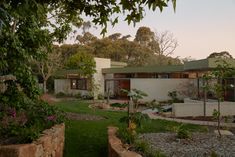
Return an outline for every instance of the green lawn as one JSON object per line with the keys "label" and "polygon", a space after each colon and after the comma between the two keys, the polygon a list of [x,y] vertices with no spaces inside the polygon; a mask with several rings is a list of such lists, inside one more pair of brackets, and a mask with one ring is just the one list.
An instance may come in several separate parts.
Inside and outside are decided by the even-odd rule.
{"label": "green lawn", "polygon": [[[65,157],[107,157],[107,127],[110,125],[120,126],[124,126],[124,124],[119,123],[119,119],[127,113],[125,112],[107,111],[95,110],[88,108],[88,103],[80,101],[63,101],[65,102],[60,102],[56,104],[58,107],[67,112],[82,113],[104,116],[106,119],[98,121],[70,121],[66,122],[65,143]],[[162,132],[169,131],[172,127],[180,125],[179,123],[172,122],[160,120],[153,120],[144,122],[142,129],[139,129],[139,132],[143,133],[146,132]],[[207,128],[199,126],[193,125],[186,125],[186,127],[192,131],[205,131]]]}

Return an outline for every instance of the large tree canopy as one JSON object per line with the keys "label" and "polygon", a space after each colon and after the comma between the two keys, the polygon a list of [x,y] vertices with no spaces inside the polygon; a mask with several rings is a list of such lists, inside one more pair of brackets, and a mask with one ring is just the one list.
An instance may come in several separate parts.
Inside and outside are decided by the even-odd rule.
{"label": "large tree canopy", "polygon": [[132,1],[122,0],[117,3],[115,0],[103,0],[99,1],[93,0],[89,1],[67,0],[2,0],[0,3],[0,34],[1,32],[0,41],[0,75],[5,75],[12,74],[16,76],[17,80],[14,82],[11,81],[7,82],[8,86],[17,87],[19,84],[26,95],[32,98],[37,96],[37,88],[35,88],[35,82],[30,65],[30,60],[33,59],[37,60],[47,55],[47,53],[51,51],[52,43],[56,41],[61,42],[66,38],[71,29],[72,25],[81,27],[82,23],[81,15],[90,16],[93,23],[101,25],[103,29],[100,33],[105,33],[108,23],[114,24],[118,22],[119,13],[123,13],[127,22],[129,23],[133,22],[134,23],[138,22],[142,19],[146,7],[152,10],[158,8],[162,11],[163,8],[167,6],[170,1],[173,2],[173,6],[175,7],[176,0],[160,0],[156,1],[144,0],[136,0]]}

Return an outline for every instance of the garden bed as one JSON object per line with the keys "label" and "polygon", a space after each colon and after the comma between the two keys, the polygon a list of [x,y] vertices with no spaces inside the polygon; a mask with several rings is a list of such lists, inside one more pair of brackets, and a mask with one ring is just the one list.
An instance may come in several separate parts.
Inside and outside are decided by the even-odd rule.
{"label": "garden bed", "polygon": [[136,153],[137,152],[130,151],[123,147],[123,145],[120,139],[118,137],[117,139],[116,133],[118,128],[114,127],[108,127],[108,148],[109,146],[108,151],[108,157],[142,157],[141,155]]}
{"label": "garden bed", "polygon": [[142,134],[140,138],[147,141],[151,144],[153,149],[159,150],[163,152],[165,155],[170,156],[190,157],[193,156],[202,157],[209,156],[213,153],[218,155],[219,156],[227,156],[225,157],[235,156],[235,137],[234,135],[226,136],[222,136],[220,139],[216,134],[210,133],[192,133],[192,135],[190,139],[180,139],[176,138],[176,134],[174,133],[149,133],[145,134]]}
{"label": "garden bed", "polygon": [[54,126],[50,129],[45,130],[42,135],[39,139],[28,144],[24,144],[6,145],[0,145],[0,157],[39,157],[46,156],[59,157],[63,157],[64,141],[64,134],[65,128],[64,124],[59,124],[61,125],[56,125]]}

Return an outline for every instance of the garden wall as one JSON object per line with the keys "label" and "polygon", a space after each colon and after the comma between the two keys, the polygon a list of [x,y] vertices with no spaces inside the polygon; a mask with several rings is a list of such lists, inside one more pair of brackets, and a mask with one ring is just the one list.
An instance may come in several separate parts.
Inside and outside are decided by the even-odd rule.
{"label": "garden wall", "polygon": [[[163,79],[157,78],[159,79],[153,78],[144,78],[142,79],[134,78],[130,80],[131,84],[131,89],[135,88],[139,90],[141,90],[148,94],[148,97],[146,97],[145,96],[144,101],[150,101],[154,99],[158,101],[163,101],[171,99],[168,96],[168,92],[177,91],[184,91],[193,90],[191,89],[187,89],[189,88],[184,85],[191,84],[193,85],[191,86],[196,86],[196,79],[185,79],[167,78],[161,78]],[[179,97],[183,98],[183,95],[179,95]]]}
{"label": "garden wall", "polygon": [[124,148],[122,143],[120,139],[118,137],[117,139],[116,133],[118,128],[114,127],[108,127],[108,157],[142,157],[141,155],[131,151],[129,151]]}
{"label": "garden wall", "polygon": [[63,157],[64,139],[64,134],[65,128],[64,124],[60,124],[62,125],[56,125],[50,129],[45,130],[40,138],[34,142],[30,144],[26,144],[8,145],[0,145],[0,157],[50,157]]}
{"label": "garden wall", "polygon": [[[202,116],[204,115],[203,102],[204,101],[199,101],[195,102],[179,103],[177,103],[173,104],[173,109],[172,107],[173,115],[176,117],[196,116]],[[233,102],[221,102],[221,114],[222,116],[235,115],[235,103]],[[206,116],[212,116],[214,109],[218,110],[217,109],[217,102],[207,102],[206,105]]]}

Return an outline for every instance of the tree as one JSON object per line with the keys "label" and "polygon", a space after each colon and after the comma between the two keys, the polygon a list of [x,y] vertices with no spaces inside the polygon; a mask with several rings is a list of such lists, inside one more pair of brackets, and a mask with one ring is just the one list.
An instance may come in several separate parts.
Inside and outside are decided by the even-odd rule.
{"label": "tree", "polygon": [[108,38],[114,41],[120,39],[120,38],[122,34],[120,33],[116,33],[109,35]]}
{"label": "tree", "polygon": [[168,31],[165,31],[160,33],[156,32],[155,33],[154,40],[155,38],[156,43],[158,43],[159,47],[159,52],[155,51],[157,55],[162,56],[167,56],[172,55],[176,48],[177,48],[178,44],[177,40],[174,38],[173,34]]}
{"label": "tree", "polygon": [[210,54],[207,58],[220,58],[224,59],[229,58],[233,58],[231,54],[230,53],[226,51],[221,51],[223,52],[214,52]]}
{"label": "tree", "polygon": [[96,37],[92,34],[88,32],[86,32],[82,35],[84,36],[80,35],[79,34],[76,38],[76,40],[78,40],[80,44],[84,45],[87,44],[88,44],[98,39],[96,38],[98,37]]}
{"label": "tree", "polygon": [[88,78],[92,76],[93,73],[94,75],[96,64],[92,55],[81,52],[77,52],[76,54],[72,56],[68,59],[66,64],[66,68],[71,69],[75,69],[80,70],[80,74],[79,72],[80,77],[88,77]]}
{"label": "tree", "polygon": [[41,76],[42,76],[43,80],[43,92],[46,93],[47,91],[47,81],[51,75],[61,67],[62,67],[62,62],[61,53],[58,46],[54,46],[52,52],[48,52],[47,57],[45,60],[44,58],[40,61],[34,61],[37,66],[38,71]]}
{"label": "tree", "polygon": [[82,33],[84,34],[90,31],[88,30],[91,28],[92,24],[90,21],[86,21],[82,23],[82,28],[83,32]]}
{"label": "tree", "polygon": [[195,59],[190,56],[188,56],[186,57],[181,59],[181,62],[184,63],[195,60]]}
{"label": "tree", "polygon": [[149,44],[153,41],[154,37],[154,31],[153,33],[149,27],[139,27],[139,28],[136,33],[134,41],[138,43],[142,46],[150,47],[149,46]]}
{"label": "tree", "polygon": [[[51,116],[46,112],[39,112],[40,115],[36,114],[36,111],[50,111],[49,114],[57,114],[59,113],[50,106],[39,103],[38,91],[31,67],[29,62],[33,59],[37,61],[46,56],[47,54],[46,50],[50,49],[54,42],[61,43],[72,30],[72,26],[80,27],[82,20],[81,15],[90,16],[93,23],[103,26],[101,33],[104,35],[107,29],[107,25],[110,21],[113,26],[118,22],[118,13],[125,13],[126,18],[125,20],[130,24],[132,21],[134,24],[142,19],[146,6],[153,10],[157,8],[161,10],[166,6],[170,0],[146,1],[137,0],[133,2],[127,1],[121,1],[117,2],[112,0],[92,1],[62,0],[58,1],[52,0],[43,1],[37,0],[2,0],[0,3],[0,60],[0,76],[5,76],[11,74],[16,77],[16,80],[10,80],[5,82],[7,89],[0,96],[0,104],[2,104],[22,110],[22,107],[31,108],[27,111],[31,111],[32,115],[36,115],[32,121],[29,117],[28,127],[26,131],[22,129],[26,126],[20,127],[19,132],[13,133],[11,126],[9,130],[13,134],[20,136],[25,132],[29,134],[35,138],[39,133],[38,124],[44,125],[44,129],[54,123],[48,124],[44,117],[40,114],[45,114],[45,116]],[[175,7],[176,0],[171,0]],[[30,132],[31,128],[37,128]],[[30,109],[34,109],[34,113]]]}
{"label": "tree", "polygon": [[220,129],[221,113],[220,111],[221,101],[223,101],[224,97],[224,91],[225,91],[227,87],[224,84],[223,86],[223,82],[225,82],[225,79],[232,75],[234,68],[224,60],[218,60],[216,61],[217,67],[213,70],[212,75],[212,77],[216,79],[217,81],[212,87],[213,91],[214,90],[216,98],[217,98],[218,106],[217,110],[214,110],[213,115],[217,120],[217,129],[220,136],[221,137]]}

